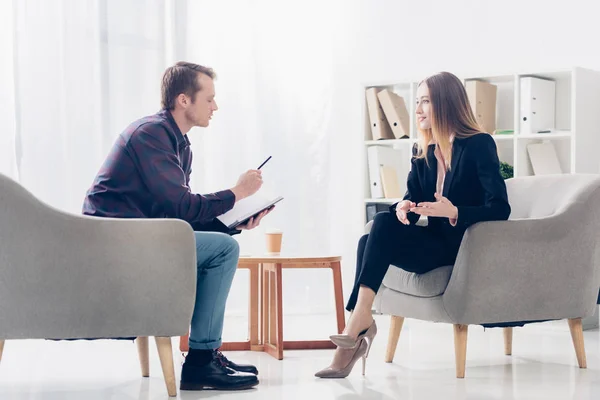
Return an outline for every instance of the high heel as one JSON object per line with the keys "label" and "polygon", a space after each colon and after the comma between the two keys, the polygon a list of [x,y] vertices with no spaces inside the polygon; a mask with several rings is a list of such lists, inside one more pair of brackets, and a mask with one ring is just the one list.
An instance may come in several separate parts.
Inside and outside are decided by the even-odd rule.
{"label": "high heel", "polygon": [[[328,367],[314,374],[315,376],[321,378],[344,378],[348,376],[352,370],[356,362],[360,359],[362,359],[362,374],[365,375],[366,362],[369,346],[366,339],[362,339],[355,348],[348,349],[346,348],[337,348],[332,364]],[[341,367],[334,367],[336,363],[344,365]]]}
{"label": "high heel", "polygon": [[365,376],[366,370],[366,363],[367,355],[364,355],[362,358],[362,375]]}
{"label": "high heel", "polygon": [[356,339],[352,338],[350,335],[344,334],[331,335],[330,340],[340,348],[349,349],[356,347],[362,339],[367,339],[368,343],[369,349],[374,338],[377,333],[377,327],[374,319],[369,328],[363,331],[358,335]]}
{"label": "high heel", "polygon": [[363,377],[365,375],[366,365],[366,360],[370,352],[370,350],[374,337],[377,332],[376,325],[370,338],[366,336],[366,333],[362,340],[367,343],[367,347],[365,353],[362,358],[362,373]]}

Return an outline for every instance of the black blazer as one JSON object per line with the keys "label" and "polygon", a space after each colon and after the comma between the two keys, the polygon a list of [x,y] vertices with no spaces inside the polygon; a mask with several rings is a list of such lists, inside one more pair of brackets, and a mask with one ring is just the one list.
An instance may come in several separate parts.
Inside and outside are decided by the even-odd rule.
{"label": "black blazer", "polygon": [[[471,225],[481,221],[504,220],[508,219],[511,209],[508,200],[506,185],[500,173],[499,160],[494,139],[489,134],[484,133],[465,138],[455,138],[453,144],[451,166],[450,170],[446,173],[442,194],[450,200],[458,209],[458,217],[456,227],[450,224],[448,218],[436,217],[428,217],[428,227],[438,230],[455,244],[459,245],[465,230]],[[437,160],[434,154],[435,145],[430,145],[427,152],[428,165],[423,158],[418,159],[413,156],[411,170],[408,176],[406,193],[404,199],[418,203],[423,201],[434,202],[437,177]],[[409,213],[407,217],[413,225],[419,218],[419,214]],[[395,212],[396,203],[391,207],[391,211]]]}

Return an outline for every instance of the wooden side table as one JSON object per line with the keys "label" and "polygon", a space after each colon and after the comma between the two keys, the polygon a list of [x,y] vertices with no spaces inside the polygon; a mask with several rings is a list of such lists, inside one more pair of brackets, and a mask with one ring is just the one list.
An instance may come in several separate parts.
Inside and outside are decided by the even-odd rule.
{"label": "wooden side table", "polygon": [[318,340],[284,341],[283,336],[282,276],[282,269],[298,269],[307,268],[312,269],[327,268],[332,269],[338,333],[342,333],[345,327],[345,322],[341,270],[341,257],[297,257],[275,256],[265,256],[261,257],[244,257],[244,262],[259,264],[261,273],[262,328],[261,335],[264,351],[279,360],[283,359],[283,349],[332,349],[336,347],[330,340]]}
{"label": "wooden side table", "polygon": [[[237,268],[250,270],[249,291],[249,315],[248,340],[244,342],[224,342],[220,349],[224,351],[264,351],[279,360],[283,359],[283,350],[314,349],[333,349],[337,347],[329,340],[283,341],[282,270],[307,268],[311,269],[328,268],[332,270],[338,333],[342,333],[345,327],[345,321],[341,269],[341,257],[296,257],[269,255],[253,257],[240,257]],[[189,351],[189,335],[180,336],[180,351],[185,352]]]}

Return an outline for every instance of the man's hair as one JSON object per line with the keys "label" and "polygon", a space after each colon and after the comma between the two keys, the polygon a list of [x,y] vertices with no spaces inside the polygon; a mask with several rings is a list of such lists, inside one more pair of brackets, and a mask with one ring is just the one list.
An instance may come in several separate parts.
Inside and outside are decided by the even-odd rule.
{"label": "man's hair", "polygon": [[194,94],[202,89],[197,79],[199,73],[205,74],[212,79],[216,79],[216,74],[211,68],[191,63],[181,61],[166,69],[163,75],[161,87],[161,104],[164,109],[174,110],[177,96],[183,93],[189,96],[194,102]]}

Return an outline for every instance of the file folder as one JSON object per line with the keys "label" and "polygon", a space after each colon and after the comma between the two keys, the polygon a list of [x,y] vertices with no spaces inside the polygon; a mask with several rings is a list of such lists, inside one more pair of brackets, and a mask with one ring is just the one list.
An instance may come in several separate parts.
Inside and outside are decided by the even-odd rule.
{"label": "file folder", "polygon": [[407,160],[410,159],[409,147],[398,149],[386,146],[378,146],[376,145],[367,147],[368,167],[369,177],[371,197],[377,199],[386,198],[384,190],[384,186],[382,178],[381,167],[384,166],[392,167],[395,171],[399,188],[400,195],[397,197],[402,197],[406,191],[406,182],[410,165]]}
{"label": "file folder", "polygon": [[406,137],[410,137],[410,120],[408,111],[403,97],[389,90],[385,89],[377,94],[379,100],[385,116],[396,139],[400,139]]}
{"label": "file folder", "polygon": [[520,133],[524,134],[528,134],[555,129],[555,81],[531,77],[522,77],[520,80]]}
{"label": "file folder", "polygon": [[534,175],[560,174],[563,172],[560,165],[553,143],[549,141],[539,143],[531,143],[527,144],[527,150],[531,163]]}
{"label": "file folder", "polygon": [[473,112],[478,123],[483,131],[488,133],[493,134],[496,129],[496,106],[497,88],[495,85],[482,81],[473,81],[475,80],[465,82],[465,87]]}
{"label": "file folder", "polygon": [[396,170],[393,166],[386,165],[382,165],[380,168],[380,173],[383,190],[384,198],[396,199],[403,197],[404,193],[401,192],[399,179]]}
{"label": "file folder", "polygon": [[378,89],[376,88],[368,88],[366,91],[366,98],[371,130],[373,140],[390,139],[394,138],[392,131],[386,119],[377,95]]}

